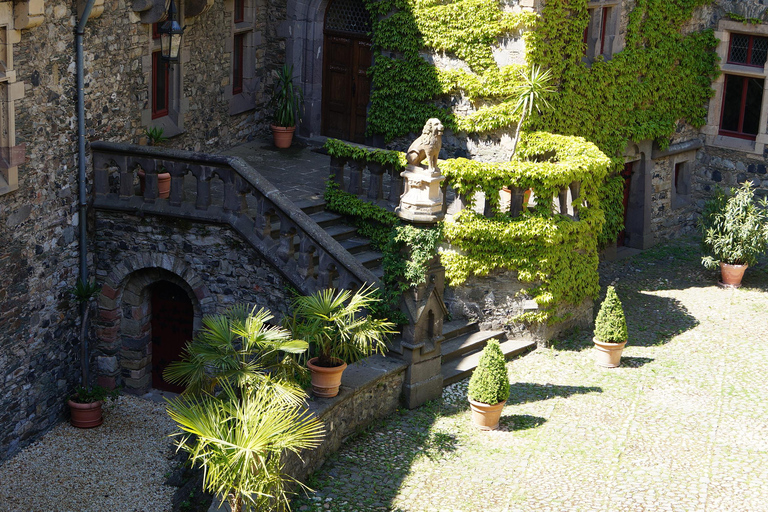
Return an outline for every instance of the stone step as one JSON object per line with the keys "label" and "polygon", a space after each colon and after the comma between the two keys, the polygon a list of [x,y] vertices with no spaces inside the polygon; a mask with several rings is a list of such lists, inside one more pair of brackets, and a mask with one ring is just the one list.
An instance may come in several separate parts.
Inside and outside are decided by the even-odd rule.
{"label": "stone step", "polygon": [[337,224],[324,228],[327,233],[332,236],[335,240],[339,241],[347,239],[353,237],[358,233],[356,228],[341,224]]}
{"label": "stone step", "polygon": [[449,340],[465,334],[478,331],[479,327],[477,322],[462,320],[455,320],[448,322],[444,322],[443,327],[443,335],[445,339],[444,343]]}
{"label": "stone step", "polygon": [[[459,381],[471,375],[479,362],[481,352],[478,351],[460,358],[456,358],[442,365],[443,385],[446,386]],[[536,342],[531,339],[511,339],[500,344],[501,349],[504,354],[506,359],[509,360],[533,350],[536,346]]]}
{"label": "stone step", "polygon": [[474,352],[481,351],[485,346],[488,340],[495,339],[502,341],[505,337],[505,331],[479,331],[466,333],[449,340],[442,343],[442,362],[445,364],[454,359],[463,357]]}
{"label": "stone step", "polygon": [[363,252],[369,250],[371,246],[370,240],[359,236],[354,236],[340,241],[340,245],[352,254]]}
{"label": "stone step", "polygon": [[309,215],[310,218],[320,226],[324,228],[329,227],[333,225],[341,224],[343,218],[341,215],[331,212],[325,211],[321,211]]}
{"label": "stone step", "polygon": [[367,268],[372,269],[380,266],[383,258],[383,254],[378,252],[369,250],[370,251],[366,251],[354,254],[354,257]]}
{"label": "stone step", "polygon": [[311,216],[312,214],[325,211],[325,201],[321,199],[306,199],[296,202],[295,201],[295,205],[307,214]]}

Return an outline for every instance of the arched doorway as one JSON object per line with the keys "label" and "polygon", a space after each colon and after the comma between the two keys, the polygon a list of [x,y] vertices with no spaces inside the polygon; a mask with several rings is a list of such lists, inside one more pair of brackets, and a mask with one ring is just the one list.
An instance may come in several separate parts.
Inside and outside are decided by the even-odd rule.
{"label": "arched doorway", "polygon": [[371,31],[370,16],[361,0],[331,0],[326,8],[324,27],[322,104],[322,124],[321,133],[327,136],[361,143],[365,141],[367,110],[370,97],[370,80],[367,72],[372,62],[371,40],[369,35]]}
{"label": "arched doorway", "polygon": [[151,295],[152,370],[152,387],[161,390],[176,392],[183,392],[183,387],[166,382],[162,376],[164,369],[172,362],[181,359],[182,350],[188,341],[192,338],[194,325],[194,314],[192,302],[185,291],[179,286],[168,281],[161,280],[153,284],[150,289]]}

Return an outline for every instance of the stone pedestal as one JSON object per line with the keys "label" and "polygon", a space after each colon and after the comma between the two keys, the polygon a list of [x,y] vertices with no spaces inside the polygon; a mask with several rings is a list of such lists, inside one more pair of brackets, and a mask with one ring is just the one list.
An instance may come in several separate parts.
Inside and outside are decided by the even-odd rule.
{"label": "stone pedestal", "polygon": [[436,168],[433,173],[424,168],[408,165],[401,175],[404,179],[405,189],[400,199],[400,203],[395,212],[398,216],[413,223],[433,223],[443,219],[444,215],[443,208],[444,199],[441,184],[445,179]]}

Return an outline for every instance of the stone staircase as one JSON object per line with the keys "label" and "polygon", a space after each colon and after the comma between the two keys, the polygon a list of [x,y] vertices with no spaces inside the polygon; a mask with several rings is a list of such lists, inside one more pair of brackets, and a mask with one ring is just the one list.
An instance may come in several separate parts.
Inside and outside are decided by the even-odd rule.
{"label": "stone staircase", "polygon": [[[445,323],[443,327],[444,340],[442,344],[442,372],[444,387],[468,377],[477,366],[481,352],[489,339],[498,339],[502,350],[508,360],[524,354],[535,348],[536,342],[531,339],[506,339],[506,331],[481,331],[477,322],[458,320]],[[369,240],[357,234],[357,229],[345,223],[344,216],[324,209],[325,203],[321,200],[307,200],[295,204],[347,250],[358,261],[380,279],[383,277],[382,254],[372,248]],[[393,340],[391,347],[393,352],[399,353],[399,341]]]}

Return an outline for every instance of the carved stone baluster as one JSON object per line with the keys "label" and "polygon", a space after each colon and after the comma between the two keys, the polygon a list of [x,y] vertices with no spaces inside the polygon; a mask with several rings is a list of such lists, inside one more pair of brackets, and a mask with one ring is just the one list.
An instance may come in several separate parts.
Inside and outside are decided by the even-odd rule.
{"label": "carved stone baluster", "polygon": [[[137,157],[128,161],[128,168],[132,171],[138,171],[139,166],[144,173],[143,182],[144,180],[144,202],[153,203],[159,197],[157,173],[162,162],[153,158],[141,157]],[[131,175],[130,181],[131,195],[133,195],[133,175]],[[121,196],[122,194],[122,180],[121,178]]]}
{"label": "carved stone baluster", "polygon": [[123,158],[123,165],[117,162],[116,163],[120,171],[120,180],[119,196],[121,200],[127,200],[134,195],[133,183],[134,181],[134,169],[135,165],[126,158]]}
{"label": "carved stone baluster", "polygon": [[349,165],[350,171],[348,192],[357,195],[361,195],[362,191],[362,186],[363,170],[365,166],[365,162],[360,160],[350,160]]}
{"label": "carved stone baluster", "polygon": [[195,175],[197,183],[197,192],[196,209],[201,210],[207,210],[211,203],[211,185],[210,181],[214,172],[210,167],[200,166],[193,170],[193,175]]}
{"label": "carved stone baluster", "polygon": [[314,278],[315,269],[314,268],[314,254],[316,250],[315,246],[311,238],[303,234],[300,234],[299,247],[299,253],[297,263],[299,275],[306,279],[310,279]]}
{"label": "carved stone baluster", "polygon": [[261,197],[257,196],[257,210],[254,219],[254,231],[260,240],[264,240],[270,238],[272,229],[271,225],[274,212],[274,208],[271,202],[261,195]]}
{"label": "carved stone baluster", "polygon": [[224,197],[223,200],[223,207],[226,212],[230,212],[236,214],[240,212],[242,205],[241,199],[236,189],[235,181],[236,177],[236,173],[231,169],[217,169],[218,174],[222,180],[223,184]]}
{"label": "carved stone baluster", "polygon": [[369,161],[367,165],[369,172],[369,186],[367,196],[368,198],[377,200],[383,198],[383,177],[384,169],[383,165],[377,162]]}
{"label": "carved stone baluster", "polygon": [[399,171],[395,170],[394,166],[388,164],[387,171],[390,176],[390,186],[388,202],[395,204],[399,203],[401,197],[403,193],[403,179]]}
{"label": "carved stone baluster", "polygon": [[188,170],[186,164],[179,162],[169,162],[171,161],[165,163],[166,170],[171,174],[171,180],[169,200],[169,204],[172,206],[181,206],[184,199],[184,194],[183,187],[184,177]]}
{"label": "carved stone baluster", "polygon": [[296,228],[289,223],[286,219],[281,219],[281,223],[279,245],[277,252],[282,261],[287,262],[293,258],[294,252],[294,237],[296,234]]}
{"label": "carved stone baluster", "polygon": [[236,199],[238,203],[238,208],[234,211],[242,213],[248,212],[248,206],[246,196],[251,192],[253,188],[247,181],[237,174],[235,174],[234,190],[236,195]]}
{"label": "carved stone baluster", "polygon": [[580,193],[580,181],[574,181],[569,186],[571,193],[571,203],[574,217],[578,220],[580,205],[581,207],[581,201],[579,201]]}
{"label": "carved stone baluster", "polygon": [[347,161],[346,159],[342,158],[334,157],[330,157],[330,172],[329,177],[340,186],[338,187],[343,190],[344,184],[344,167]]}
{"label": "carved stone baluster", "polygon": [[525,194],[525,190],[519,187],[510,187],[511,193],[510,208],[510,212],[512,217],[516,217],[520,215],[523,210],[523,203]]}
{"label": "carved stone baluster", "polygon": [[564,215],[568,215],[568,187],[564,187],[559,190],[558,195],[559,208],[560,214]]}

